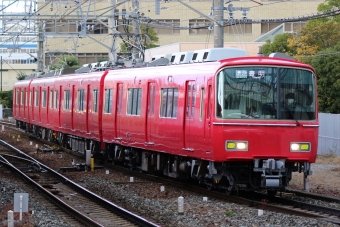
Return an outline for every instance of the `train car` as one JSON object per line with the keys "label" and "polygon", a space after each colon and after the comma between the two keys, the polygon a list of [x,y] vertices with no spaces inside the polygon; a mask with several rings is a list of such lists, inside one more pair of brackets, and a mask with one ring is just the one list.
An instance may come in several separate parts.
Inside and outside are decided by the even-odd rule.
{"label": "train car", "polygon": [[[100,156],[111,162],[121,163],[135,169],[182,179],[195,179],[209,188],[218,188],[230,193],[237,190],[266,190],[270,195],[283,190],[288,186],[294,171],[304,172],[306,176],[311,174],[310,164],[315,162],[317,152],[318,130],[316,73],[311,66],[293,60],[271,57],[236,57],[213,62],[125,69],[100,72],[94,76],[66,76],[56,79],[55,87],[60,89],[60,94],[69,91],[70,95],[60,95],[60,102],[64,107],[68,102],[71,108],[59,112],[62,123],[55,133],[62,134],[64,139],[59,142],[81,152],[90,148],[94,156]],[[83,112],[78,107],[81,99],[80,90],[84,90],[84,97],[93,97],[85,99]],[[94,97],[98,98],[98,113],[92,112],[95,105]],[[95,137],[89,137],[89,133],[94,133],[99,130]],[[78,145],[84,141],[84,146]]]}
{"label": "train car", "polygon": [[12,105],[13,111],[13,116],[16,120],[17,127],[24,128],[29,128],[30,123],[31,119],[30,120],[29,101],[30,101],[29,96],[29,92],[30,86],[32,79],[28,79],[30,80],[25,80],[19,81],[14,85],[13,92],[13,101]]}
{"label": "train car", "polygon": [[101,145],[102,103],[102,93],[103,80],[107,72],[92,72],[90,73],[82,74],[64,75],[57,78],[55,82],[56,93],[60,95],[56,95],[59,105],[57,106],[58,114],[55,118],[56,129],[52,132],[55,133],[60,144],[66,145],[73,150],[83,153],[87,150],[92,148],[101,149]]}

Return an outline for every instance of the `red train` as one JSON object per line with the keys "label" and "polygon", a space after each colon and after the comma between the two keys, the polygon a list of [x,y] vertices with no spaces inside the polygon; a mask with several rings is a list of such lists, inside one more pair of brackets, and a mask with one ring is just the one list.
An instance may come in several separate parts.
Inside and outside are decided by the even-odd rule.
{"label": "red train", "polygon": [[292,172],[301,171],[310,176],[310,163],[315,162],[317,152],[318,128],[316,73],[311,66],[291,60],[272,57],[248,57],[244,56],[209,62],[165,66],[117,69],[90,73],[31,79],[17,82],[14,87],[13,113],[18,127],[25,129],[47,140],[56,140],[62,145],[83,153],[90,149],[93,155],[103,155],[108,161],[119,162],[142,171],[157,173],[176,178],[193,178],[210,188],[219,188],[229,192],[240,189],[254,190],[265,189],[270,193],[285,189],[292,177]]}

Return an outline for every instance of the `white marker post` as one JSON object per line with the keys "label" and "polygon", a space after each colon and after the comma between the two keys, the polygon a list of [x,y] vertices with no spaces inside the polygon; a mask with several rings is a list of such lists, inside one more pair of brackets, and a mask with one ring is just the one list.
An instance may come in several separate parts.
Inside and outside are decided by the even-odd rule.
{"label": "white marker post", "polygon": [[14,227],[14,212],[11,210],[9,210],[8,213],[8,227]]}
{"label": "white marker post", "polygon": [[181,195],[179,198],[178,196],[178,213],[182,214],[184,211],[184,199]]}
{"label": "white marker post", "polygon": [[20,215],[20,219],[19,219],[21,222],[22,218],[22,195],[20,195],[20,213],[19,211]]}

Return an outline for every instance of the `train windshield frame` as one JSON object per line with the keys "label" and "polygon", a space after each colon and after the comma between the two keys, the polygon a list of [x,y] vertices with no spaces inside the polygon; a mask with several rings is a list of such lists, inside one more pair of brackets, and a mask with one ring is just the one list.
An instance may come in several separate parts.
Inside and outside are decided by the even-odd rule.
{"label": "train windshield frame", "polygon": [[292,119],[298,121],[302,120],[307,121],[316,119],[316,77],[313,72],[307,69],[277,66],[244,66],[240,67],[227,67],[218,72],[216,78],[216,117],[222,119],[238,119],[271,120],[285,120]]}

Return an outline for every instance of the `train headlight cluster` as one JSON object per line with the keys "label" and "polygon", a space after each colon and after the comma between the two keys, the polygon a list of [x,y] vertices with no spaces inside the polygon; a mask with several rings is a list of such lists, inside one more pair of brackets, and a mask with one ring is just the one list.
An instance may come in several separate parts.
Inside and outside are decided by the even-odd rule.
{"label": "train headlight cluster", "polygon": [[311,148],[311,144],[308,142],[291,142],[290,145],[290,151],[293,152],[310,152]]}
{"label": "train headlight cluster", "polygon": [[229,141],[227,140],[225,144],[225,149],[228,151],[248,151],[248,141]]}

